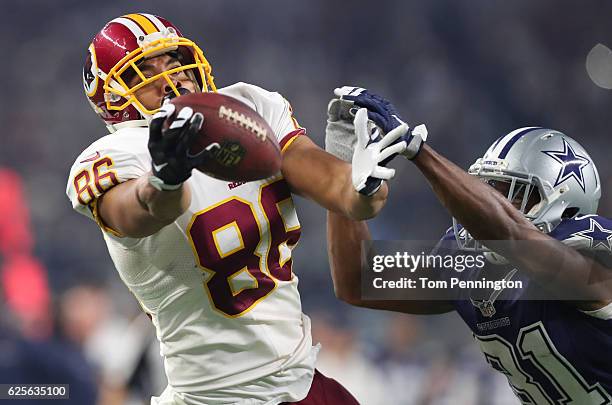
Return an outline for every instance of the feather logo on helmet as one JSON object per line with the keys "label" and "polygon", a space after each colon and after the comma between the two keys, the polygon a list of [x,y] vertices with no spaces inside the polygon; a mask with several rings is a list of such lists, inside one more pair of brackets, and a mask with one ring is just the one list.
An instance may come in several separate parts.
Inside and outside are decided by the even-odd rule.
{"label": "feather logo on helmet", "polygon": [[83,70],[83,83],[85,91],[88,97],[94,97],[98,86],[98,70],[94,46],[93,44],[89,46],[87,55]]}

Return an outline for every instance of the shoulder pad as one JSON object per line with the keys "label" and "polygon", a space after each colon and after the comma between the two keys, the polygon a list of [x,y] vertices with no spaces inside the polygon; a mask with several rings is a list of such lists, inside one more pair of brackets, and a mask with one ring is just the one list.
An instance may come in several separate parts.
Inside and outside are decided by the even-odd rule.
{"label": "shoulder pad", "polygon": [[95,200],[106,191],[119,183],[136,178],[147,172],[150,167],[150,158],[147,147],[148,133],[146,129],[126,128],[111,135],[107,135],[93,143],[78,156],[71,168],[66,188],[66,192],[75,210],[93,218],[92,212]]}
{"label": "shoulder pad", "polygon": [[255,85],[239,82],[232,85],[219,89],[219,93],[235,98],[251,107],[260,114],[273,130],[282,149],[298,136],[305,134],[305,129],[300,126],[294,117],[292,108],[288,101],[279,93],[269,91]]}
{"label": "shoulder pad", "polygon": [[548,235],[564,243],[577,249],[588,250],[602,250],[612,252],[612,220],[598,215],[586,215],[564,220]]}

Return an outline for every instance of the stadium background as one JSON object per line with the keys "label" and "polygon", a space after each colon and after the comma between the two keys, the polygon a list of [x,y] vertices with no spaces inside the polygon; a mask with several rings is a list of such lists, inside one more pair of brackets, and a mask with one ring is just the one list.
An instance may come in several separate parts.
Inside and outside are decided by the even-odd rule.
{"label": "stadium background", "polygon": [[[243,80],[279,92],[291,101],[298,119],[314,141],[323,146],[326,105],[334,87],[347,84],[367,87],[390,98],[409,123],[428,123],[431,145],[465,168],[496,138],[514,128],[531,125],[558,128],[582,143],[598,165],[604,189],[599,213],[612,215],[612,166],[609,143],[611,93],[612,63],[605,49],[593,59],[592,78],[585,67],[588,52],[598,43],[612,45],[612,3],[603,0],[437,1],[300,1],[187,1],[97,2],[29,0],[3,3],[0,28],[2,91],[0,161],[0,256],[3,297],[0,313],[0,383],[42,380],[71,383],[74,403],[137,404],[163,387],[152,329],[112,267],[99,231],[92,222],[72,211],[64,193],[68,170],[78,153],[106,131],[87,103],[82,88],[82,65],[90,39],[109,20],[125,13],[142,11],[162,15],[180,27],[185,35],[199,44],[211,62],[218,87]],[[365,404],[516,404],[503,378],[492,374],[457,316],[409,317],[352,308],[334,299],[325,246],[325,211],[316,205],[297,198],[303,235],[294,257],[305,312],[313,318],[315,338],[323,343],[320,368],[346,385]],[[450,221],[415,168],[407,162],[396,162],[397,174],[386,209],[370,225],[375,239],[438,239]]]}

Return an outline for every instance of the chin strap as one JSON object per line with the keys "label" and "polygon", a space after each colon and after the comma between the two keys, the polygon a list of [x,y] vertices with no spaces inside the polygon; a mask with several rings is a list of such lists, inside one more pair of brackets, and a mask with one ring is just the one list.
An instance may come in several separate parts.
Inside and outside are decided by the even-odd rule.
{"label": "chin strap", "polygon": [[121,129],[128,128],[144,127],[148,127],[149,120],[143,119],[139,120],[132,120],[119,123],[115,124],[111,124],[106,126],[108,130],[110,133],[114,133]]}

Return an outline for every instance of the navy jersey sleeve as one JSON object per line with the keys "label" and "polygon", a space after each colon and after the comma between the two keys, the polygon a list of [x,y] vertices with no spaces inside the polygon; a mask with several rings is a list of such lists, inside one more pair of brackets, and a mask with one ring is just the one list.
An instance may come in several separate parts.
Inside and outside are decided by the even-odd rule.
{"label": "navy jersey sleeve", "polygon": [[597,215],[586,215],[562,221],[549,235],[588,256],[593,257],[606,267],[612,268],[612,221],[608,218]]}
{"label": "navy jersey sleeve", "polygon": [[586,215],[564,220],[548,235],[578,250],[583,250],[600,251],[608,254],[612,253],[612,221],[608,218],[597,215]]}
{"label": "navy jersey sleeve", "polygon": [[[603,216],[595,215],[586,215],[570,219],[566,219],[559,224],[549,235],[587,256],[591,257],[604,266],[610,269],[610,275],[612,278],[612,220]],[[612,321],[612,304],[595,311],[580,311],[584,313],[603,320]]]}

